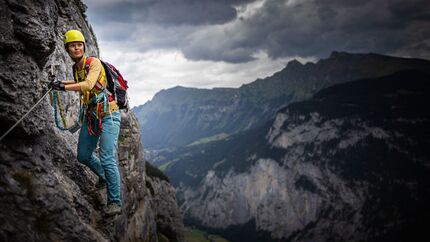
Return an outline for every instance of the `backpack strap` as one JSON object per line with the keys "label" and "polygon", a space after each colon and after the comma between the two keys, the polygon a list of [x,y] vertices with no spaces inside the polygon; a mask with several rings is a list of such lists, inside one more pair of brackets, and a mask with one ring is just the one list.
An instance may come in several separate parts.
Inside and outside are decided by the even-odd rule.
{"label": "backpack strap", "polygon": [[72,70],[73,76],[75,83],[78,83],[79,82],[77,74],[77,63],[75,63],[74,65],[73,63]]}
{"label": "backpack strap", "polygon": [[86,71],[88,71],[91,63],[94,58],[95,57],[90,57],[92,56],[88,57],[87,57],[85,61],[84,67]]}
{"label": "backpack strap", "polygon": [[101,60],[100,60],[105,71],[105,78],[106,86],[105,91],[108,98],[109,102],[111,102],[115,100],[115,83],[114,83],[112,70],[110,68],[109,64]]}
{"label": "backpack strap", "polygon": [[[104,77],[105,75],[100,74],[98,79],[94,87],[96,90],[97,91],[101,90],[105,87],[104,83],[105,83]],[[86,58],[84,66],[85,72],[87,74],[88,74],[90,66],[91,63],[94,58],[95,57],[90,57]]]}

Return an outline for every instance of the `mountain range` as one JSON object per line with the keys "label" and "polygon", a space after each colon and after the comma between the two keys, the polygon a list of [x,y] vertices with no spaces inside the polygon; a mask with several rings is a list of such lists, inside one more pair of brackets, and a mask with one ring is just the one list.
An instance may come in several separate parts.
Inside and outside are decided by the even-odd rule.
{"label": "mountain range", "polygon": [[429,68],[429,62],[424,60],[391,57],[377,54],[351,54],[343,52],[333,52],[329,58],[320,60],[315,63],[302,64],[295,60],[289,62],[285,68],[271,76],[263,79],[258,79],[239,88],[222,88],[206,89],[188,88],[179,86],[158,92],[152,99],[143,105],[132,108],[139,121],[144,146],[149,150],[171,149],[177,147],[219,139],[241,131],[258,127],[274,117],[276,111],[291,102],[305,100],[321,89],[335,84],[358,79],[378,77],[389,74],[399,70],[410,69],[424,69]]}
{"label": "mountain range", "polygon": [[221,235],[233,241],[405,241],[424,233],[421,225],[428,219],[428,190],[429,156],[425,150],[429,143],[429,113],[428,104],[430,61],[424,60],[392,57],[376,54],[354,54],[333,52],[329,58],[313,63],[302,64],[292,60],[284,69],[270,77],[260,79],[236,89],[232,88],[201,89],[177,87],[159,92],[150,102],[134,109],[141,125],[142,141],[149,152],[151,161],[163,170],[176,188],[179,205],[184,213],[186,223]]}
{"label": "mountain range", "polygon": [[176,160],[164,169],[176,188],[179,203],[186,219],[186,224],[196,226],[222,235],[232,241],[283,241],[405,241],[425,234],[423,226],[430,217],[430,211],[427,205],[430,200],[430,157],[427,150],[430,143],[430,114],[428,106],[430,89],[428,72],[406,71],[378,78],[364,79],[337,85],[322,90],[306,101],[292,103],[278,112],[273,120],[258,128],[239,133],[226,139],[184,148],[176,153]]}

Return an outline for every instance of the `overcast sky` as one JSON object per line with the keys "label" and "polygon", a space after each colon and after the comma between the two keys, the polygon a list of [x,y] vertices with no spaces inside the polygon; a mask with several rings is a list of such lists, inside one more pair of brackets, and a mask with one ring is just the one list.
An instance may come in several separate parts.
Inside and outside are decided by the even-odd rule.
{"label": "overcast sky", "polygon": [[151,99],[156,92],[177,85],[202,88],[223,87],[236,87],[270,75],[280,70],[292,59],[297,59],[303,63],[328,57],[333,50],[357,53],[367,53],[372,52],[400,56],[430,59],[430,0],[83,0],[88,7],[87,13],[88,19],[97,37],[102,58],[118,67],[129,82],[131,102],[132,106],[140,105]]}

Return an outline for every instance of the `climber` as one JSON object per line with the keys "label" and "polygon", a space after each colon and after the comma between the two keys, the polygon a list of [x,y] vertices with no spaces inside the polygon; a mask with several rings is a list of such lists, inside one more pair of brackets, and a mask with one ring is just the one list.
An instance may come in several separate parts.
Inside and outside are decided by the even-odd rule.
{"label": "climber", "polygon": [[[98,176],[97,188],[107,187],[107,202],[106,215],[111,216],[121,213],[121,199],[120,176],[116,160],[116,151],[121,119],[119,108],[115,101],[104,90],[105,86],[105,71],[99,59],[94,57],[85,57],[85,39],[82,33],[77,30],[69,30],[64,35],[64,42],[65,48],[68,54],[74,62],[73,68],[74,80],[53,81],[48,85],[55,90],[62,91],[78,91],[80,95],[81,110],[79,115],[82,126],[80,130],[77,151],[77,157],[78,161],[87,166]],[[95,152],[98,142],[100,142],[100,151],[98,158]],[[92,58],[90,62],[87,59]]]}

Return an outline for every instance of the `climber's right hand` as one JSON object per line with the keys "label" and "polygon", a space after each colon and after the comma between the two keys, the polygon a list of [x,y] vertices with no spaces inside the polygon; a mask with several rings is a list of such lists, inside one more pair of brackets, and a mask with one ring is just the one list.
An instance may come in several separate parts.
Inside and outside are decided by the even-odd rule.
{"label": "climber's right hand", "polygon": [[50,82],[48,86],[54,90],[63,91],[65,91],[65,86],[62,82],[58,81],[53,81],[51,82]]}

